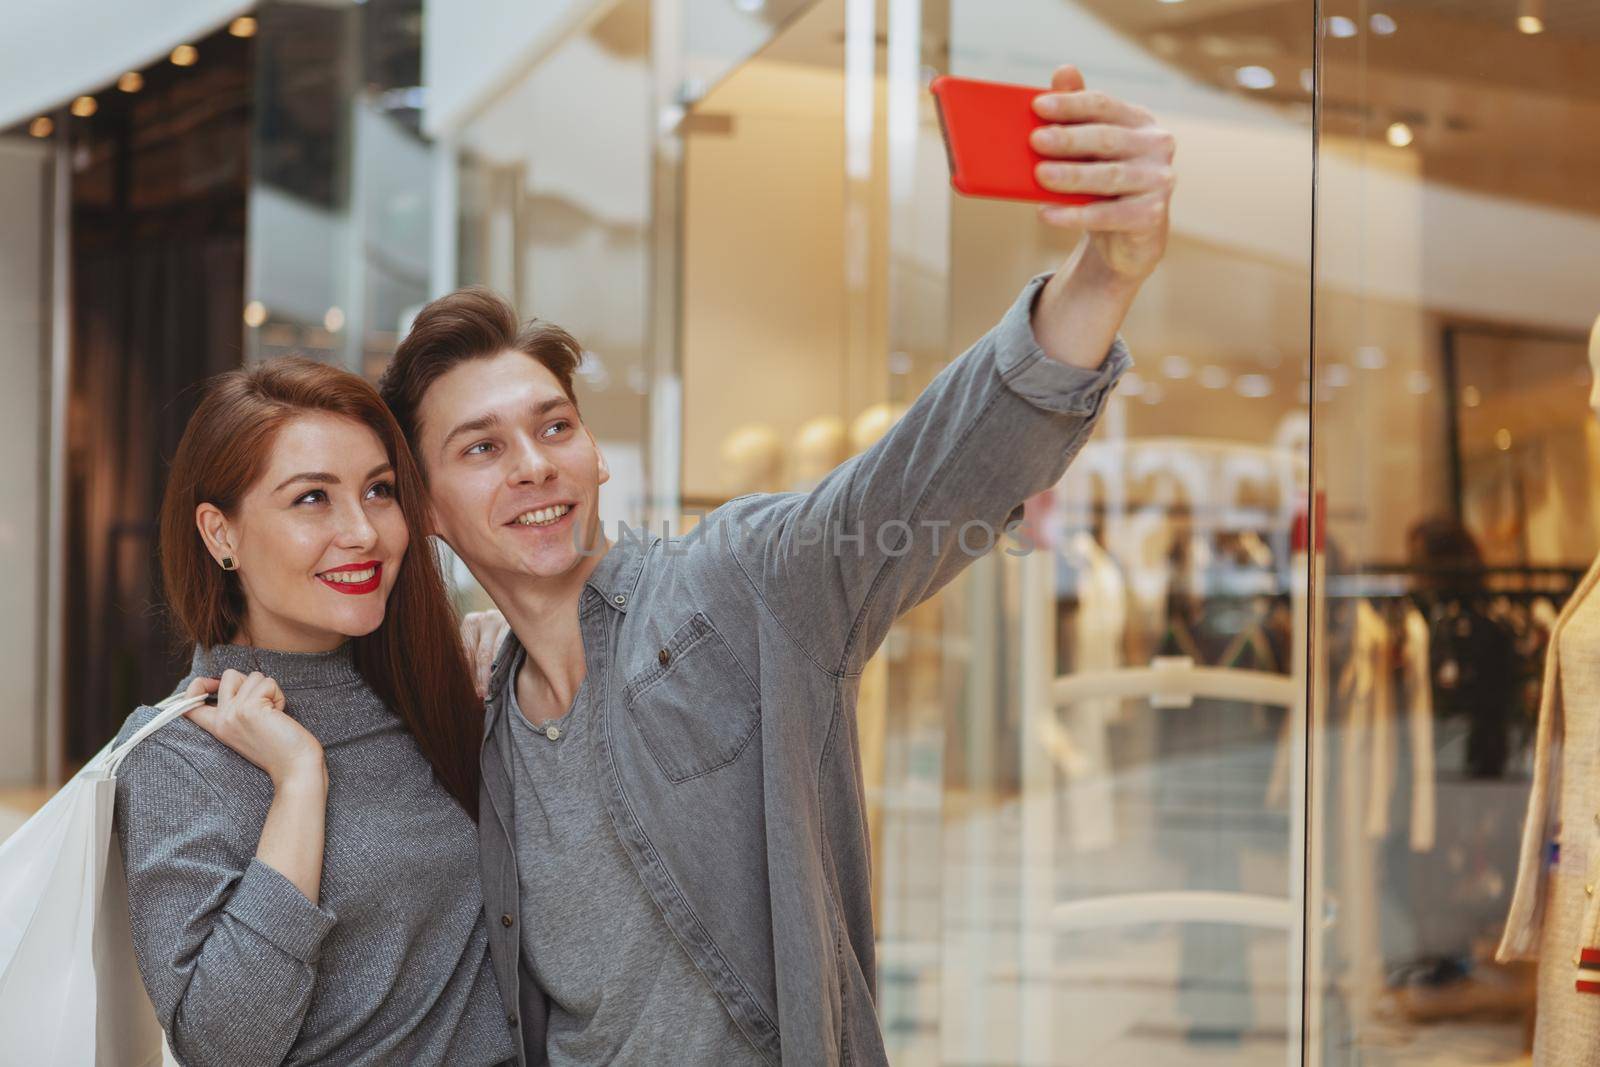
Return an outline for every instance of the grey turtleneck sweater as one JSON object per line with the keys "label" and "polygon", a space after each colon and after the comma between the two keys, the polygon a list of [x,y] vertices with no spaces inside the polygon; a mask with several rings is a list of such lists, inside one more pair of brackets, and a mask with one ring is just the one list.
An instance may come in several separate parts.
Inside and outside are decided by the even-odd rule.
{"label": "grey turtleneck sweater", "polygon": [[[139,744],[118,770],[116,822],[127,878],[134,944],[144,982],[178,1059],[192,1065],[406,1064],[481,1067],[516,1059],[516,1049],[493,976],[484,925],[475,825],[437,781],[406,729],[359,677],[348,643],[331,653],[286,653],[232,645],[195,650],[191,672],[173,691],[180,694],[195,676],[217,677],[224,669],[259,670],[279,682],[289,712],[322,743],[329,780],[324,859],[319,902],[314,904],[281,874],[253,857],[274,791],[267,775],[182,717]],[[119,741],[153,717],[155,709],[141,706],[124,724]]]}

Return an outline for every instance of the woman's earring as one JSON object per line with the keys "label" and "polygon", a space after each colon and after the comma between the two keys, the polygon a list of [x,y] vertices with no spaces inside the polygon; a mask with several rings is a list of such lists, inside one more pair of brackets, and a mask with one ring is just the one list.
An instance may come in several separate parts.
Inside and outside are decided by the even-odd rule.
{"label": "woman's earring", "polygon": [[233,557],[229,556],[224,556],[221,561],[222,568],[226,571],[237,571],[237,564]]}

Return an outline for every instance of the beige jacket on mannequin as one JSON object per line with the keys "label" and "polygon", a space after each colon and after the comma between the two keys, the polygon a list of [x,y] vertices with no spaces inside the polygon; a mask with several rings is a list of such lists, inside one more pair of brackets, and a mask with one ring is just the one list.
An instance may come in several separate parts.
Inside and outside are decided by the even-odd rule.
{"label": "beige jacket on mannequin", "polygon": [[[1524,824],[1516,886],[1505,930],[1495,958],[1501,961],[1535,958],[1539,947],[1546,892],[1546,845],[1551,839],[1555,823],[1557,767],[1564,730],[1559,649],[1561,634],[1576,608],[1592,591],[1600,576],[1600,560],[1596,561],[1564,608],[1549,641],[1538,722],[1533,781]],[[1591,896],[1584,915],[1585,945],[1573,945],[1573,966],[1582,947],[1600,946],[1600,894]],[[1566,832],[1591,834],[1591,842],[1586,854],[1600,861],[1600,811],[1586,819],[1572,818]],[[1590,881],[1596,877],[1595,862],[1591,860]]]}
{"label": "beige jacket on mannequin", "polygon": [[[1598,558],[1562,611],[1549,641],[1537,729],[1534,775],[1523,831],[1516,885],[1506,927],[1495,958],[1501,961],[1535,958],[1539,948],[1547,889],[1546,847],[1555,825],[1560,745],[1565,732],[1559,648],[1563,629],[1600,579],[1600,562]],[[1571,947],[1574,980],[1595,978],[1596,971],[1578,969],[1581,950],[1600,946],[1600,894],[1590,894],[1582,921],[1583,943]],[[1600,811],[1587,814],[1569,813],[1566,833],[1590,835],[1586,854],[1590,864],[1587,881],[1593,885],[1600,876]],[[1590,342],[1589,356],[1595,382],[1590,404],[1600,416],[1600,320],[1597,320]]]}

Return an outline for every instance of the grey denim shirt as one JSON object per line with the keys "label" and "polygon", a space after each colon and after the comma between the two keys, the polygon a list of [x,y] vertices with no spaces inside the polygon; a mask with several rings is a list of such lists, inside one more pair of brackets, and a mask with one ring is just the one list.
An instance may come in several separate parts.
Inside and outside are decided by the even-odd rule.
{"label": "grey denim shirt", "polygon": [[[885,437],[833,471],[810,493],[756,494],[737,498],[714,510],[684,539],[623,528],[586,583],[579,610],[595,722],[591,733],[604,803],[633,866],[673,932],[753,1045],[774,1064],[887,1063],[876,1007],[869,846],[855,714],[861,672],[897,617],[949,583],[991,541],[1024,548],[1004,535],[1026,498],[1056,484],[1089,437],[1116,382],[1132,363],[1120,338],[1097,371],[1071,367],[1046,357],[1031,331],[1031,306],[1049,274],[1034,278],[999,323],[941,372]],[[544,1064],[546,1006],[521,947],[512,788],[493,725],[506,710],[518,645],[513,634],[497,653],[486,703],[480,838],[482,878],[494,962],[510,1025],[521,1030],[524,1065]]]}

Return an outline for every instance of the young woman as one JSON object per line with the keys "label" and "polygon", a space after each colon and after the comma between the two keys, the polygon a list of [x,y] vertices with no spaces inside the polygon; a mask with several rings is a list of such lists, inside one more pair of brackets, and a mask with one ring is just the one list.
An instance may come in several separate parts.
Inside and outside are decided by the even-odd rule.
{"label": "young woman", "polygon": [[[162,565],[173,625],[194,647],[192,669],[174,693],[214,693],[216,702],[160,729],[134,750],[119,770],[116,813],[140,972],[176,1055],[189,1065],[339,1064],[490,1065],[516,1061],[517,1049],[491,965],[482,910],[475,825],[482,713],[436,561],[426,546],[421,477],[392,418],[371,386],[346,371],[291,357],[213,378],[178,447],[165,493],[160,530]],[[125,723],[123,739],[156,712],[142,706]]]}

